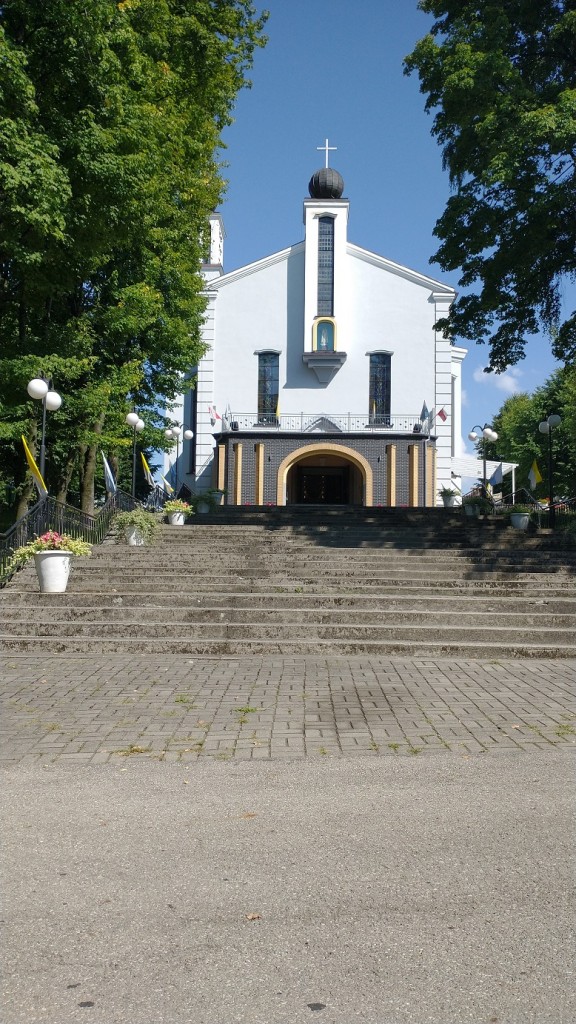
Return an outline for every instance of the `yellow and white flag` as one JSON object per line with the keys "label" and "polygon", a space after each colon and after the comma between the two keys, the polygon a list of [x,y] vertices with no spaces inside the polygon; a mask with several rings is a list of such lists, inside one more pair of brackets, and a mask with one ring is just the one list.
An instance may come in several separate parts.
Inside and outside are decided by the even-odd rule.
{"label": "yellow and white flag", "polygon": [[37,465],[24,437],[22,436],[23,445],[28,466],[31,474],[35,482],[40,496],[43,497],[48,494],[46,486]]}
{"label": "yellow and white flag", "polygon": [[528,475],[529,482],[532,490],[534,489],[537,483],[541,483],[542,479],[536,460],[534,460]]}
{"label": "yellow and white flag", "polygon": [[143,453],[141,451],[141,457],[145,479],[149,486],[153,488],[156,486],[148,463]]}
{"label": "yellow and white flag", "polygon": [[164,476],[161,476],[161,480],[163,481],[165,491],[169,494],[173,494],[174,493],[174,489],[172,486]]}

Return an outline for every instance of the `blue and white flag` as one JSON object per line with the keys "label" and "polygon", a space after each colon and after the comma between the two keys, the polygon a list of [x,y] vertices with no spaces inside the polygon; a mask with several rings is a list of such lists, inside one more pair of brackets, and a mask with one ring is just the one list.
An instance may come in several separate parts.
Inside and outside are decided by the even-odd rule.
{"label": "blue and white flag", "polygon": [[430,414],[426,402],[424,402],[421,413],[420,418],[421,423],[423,423],[430,418]]}
{"label": "blue and white flag", "polygon": [[117,486],[110,466],[103,452],[102,451],[102,456],[104,468],[105,485],[107,493],[111,494],[115,494],[117,490]]}
{"label": "blue and white flag", "polygon": [[502,484],[503,480],[502,462],[496,468],[493,473],[489,480],[489,482],[493,487],[497,485]]}

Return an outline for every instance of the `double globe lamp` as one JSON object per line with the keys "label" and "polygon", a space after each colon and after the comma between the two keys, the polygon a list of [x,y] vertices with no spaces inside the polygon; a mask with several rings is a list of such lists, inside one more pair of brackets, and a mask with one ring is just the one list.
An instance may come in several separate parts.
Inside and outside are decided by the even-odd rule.
{"label": "double globe lamp", "polygon": [[43,405],[42,426],[42,430],[40,452],[40,474],[44,479],[45,471],[45,445],[46,423],[46,411],[57,411],[60,407],[62,403],[62,397],[55,391],[51,390],[50,382],[41,377],[31,379],[27,386],[28,395],[33,399],[42,401]]}
{"label": "double globe lamp", "polygon": [[145,423],[134,410],[126,415],[125,421],[127,425],[133,428],[133,457],[132,480],[132,497],[135,498],[136,482],[136,435],[144,429]]}
{"label": "double globe lamp", "polygon": [[486,457],[486,445],[488,441],[493,442],[498,440],[498,433],[489,425],[485,424],[484,426],[476,425],[471,430],[468,435],[468,439],[474,442],[482,441],[483,463],[483,492],[485,497],[487,490]]}
{"label": "double globe lamp", "polygon": [[549,525],[552,530],[555,525],[555,507],[553,495],[554,486],[553,477],[553,457],[552,440],[553,430],[559,426],[562,422],[561,417],[557,414],[550,414],[545,421],[539,422],[539,431],[543,434],[548,435],[548,478],[549,496],[548,500],[549,506]]}
{"label": "double globe lamp", "polygon": [[180,436],[182,435],[184,440],[192,440],[194,436],[194,432],[190,429],[184,429],[183,431],[181,426],[177,424],[171,428],[167,428],[164,433],[166,438],[176,440],[176,452],[175,475],[175,494],[178,495],[178,475],[179,453]]}

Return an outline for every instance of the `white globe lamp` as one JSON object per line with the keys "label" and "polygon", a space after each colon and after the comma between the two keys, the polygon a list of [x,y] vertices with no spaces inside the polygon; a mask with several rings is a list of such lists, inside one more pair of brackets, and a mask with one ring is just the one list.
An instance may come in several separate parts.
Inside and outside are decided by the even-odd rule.
{"label": "white globe lamp", "polygon": [[31,398],[39,400],[44,399],[49,390],[48,383],[44,380],[40,378],[34,378],[27,384],[27,392]]}
{"label": "white globe lamp", "polygon": [[44,399],[46,408],[49,411],[57,411],[60,407],[62,403],[62,398],[58,393],[54,391],[48,390],[46,394]]}

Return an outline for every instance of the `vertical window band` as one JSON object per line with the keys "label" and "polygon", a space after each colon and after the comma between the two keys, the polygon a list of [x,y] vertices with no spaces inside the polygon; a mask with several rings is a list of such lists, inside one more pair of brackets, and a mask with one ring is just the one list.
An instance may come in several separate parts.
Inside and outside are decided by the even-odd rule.
{"label": "vertical window band", "polygon": [[334,296],[334,219],[330,217],[320,217],[318,224],[318,277],[317,316],[333,316]]}
{"label": "vertical window band", "polygon": [[391,399],[391,355],[386,353],[375,353],[370,355],[369,398],[369,416],[371,422],[385,426],[389,425],[390,421]]}
{"label": "vertical window band", "polygon": [[267,352],[258,354],[258,419],[275,423],[277,419],[279,392],[279,354]]}

